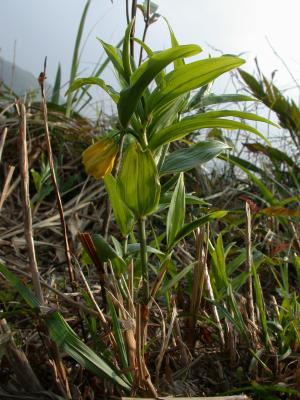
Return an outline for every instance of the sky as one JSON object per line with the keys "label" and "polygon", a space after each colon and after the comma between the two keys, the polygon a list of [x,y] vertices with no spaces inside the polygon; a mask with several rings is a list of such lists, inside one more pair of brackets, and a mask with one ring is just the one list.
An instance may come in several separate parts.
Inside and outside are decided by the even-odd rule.
{"label": "sky", "polygon": [[[204,49],[202,58],[210,54],[217,56],[221,53],[240,54],[248,61],[244,69],[254,72],[254,58],[257,57],[262,72],[269,77],[273,70],[277,70],[275,81],[281,89],[288,89],[296,86],[293,77],[297,80],[300,76],[300,54],[299,47],[300,27],[299,23],[300,7],[300,0],[184,0],[155,0],[159,7],[158,12],[169,20],[180,44],[197,43]],[[37,76],[42,69],[44,57],[48,56],[48,83],[53,83],[58,63],[62,63],[63,81],[68,81],[73,49],[79,22],[86,0],[1,0],[0,23],[0,55],[9,61],[13,60],[14,44],[16,42],[16,64]],[[126,23],[125,10],[125,0],[92,0],[88,14],[83,39],[85,45],[81,55],[80,76],[87,76],[103,52],[96,36],[112,44],[116,44],[122,37]],[[161,18],[150,27],[147,43],[155,50],[165,49],[170,45],[166,22]],[[112,73],[107,70],[105,78],[113,81]],[[141,14],[138,21],[138,26],[142,26]]]}

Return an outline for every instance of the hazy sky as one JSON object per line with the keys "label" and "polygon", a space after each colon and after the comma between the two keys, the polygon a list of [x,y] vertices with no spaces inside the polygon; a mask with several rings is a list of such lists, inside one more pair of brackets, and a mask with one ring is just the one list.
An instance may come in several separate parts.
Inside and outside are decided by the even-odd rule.
{"label": "hazy sky", "polygon": [[[247,60],[247,69],[253,71],[253,58],[257,56],[263,72],[268,75],[275,69],[279,70],[276,81],[281,88],[287,88],[295,85],[279,58],[275,56],[267,41],[266,36],[294,74],[296,78],[300,77],[300,51],[299,47],[300,27],[299,23],[300,7],[299,0],[188,0],[155,0],[159,7],[158,11],[169,20],[181,44],[196,43],[206,50],[205,54],[217,54],[213,48],[219,49],[224,53],[242,54]],[[38,75],[42,68],[44,56],[48,55],[48,74],[49,82],[53,82],[58,62],[62,63],[64,81],[68,79],[74,43],[79,22],[86,0],[0,0],[0,39],[1,55],[7,59],[12,60],[14,43],[16,39],[16,61],[18,65]],[[125,23],[125,0],[92,0],[85,31],[86,45],[82,55],[81,75],[84,76],[101,55],[101,48],[95,36],[97,36],[111,43],[117,43],[122,36]],[[168,35],[165,21],[161,19],[150,28],[149,43],[156,50],[168,47]]]}

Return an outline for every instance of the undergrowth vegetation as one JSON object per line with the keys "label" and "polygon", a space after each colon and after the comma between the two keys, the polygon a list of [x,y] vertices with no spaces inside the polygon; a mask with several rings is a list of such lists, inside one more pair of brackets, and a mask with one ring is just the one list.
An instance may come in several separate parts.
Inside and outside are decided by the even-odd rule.
{"label": "undergrowth vegetation", "polygon": [[[116,46],[100,41],[106,58],[89,77],[78,77],[79,48],[90,1],[87,1],[78,32],[65,104],[59,104],[61,80],[59,68],[52,98],[47,103],[44,92],[45,67],[40,76],[41,102],[16,100],[10,89],[2,86],[0,102],[0,167],[1,185],[0,208],[0,312],[1,398],[93,399],[108,396],[214,395],[247,394],[259,399],[299,398],[300,284],[299,182],[300,110],[294,102],[285,98],[272,81],[261,75],[258,79],[241,69],[244,59],[231,55],[203,59],[199,45],[180,45],[169,25],[170,47],[156,52],[146,44],[146,32],[159,16],[155,5],[147,1],[127,11],[128,26],[121,42]],[[279,129],[275,122],[242,108],[244,104],[259,101],[276,114],[280,125],[290,136],[293,146],[292,154],[275,148],[255,124]],[[81,114],[91,99],[89,92],[92,85],[107,93],[115,105],[116,113],[95,124]],[[235,69],[245,84],[243,93],[217,95],[210,92],[213,80]],[[108,64],[114,68],[119,86],[112,87],[100,76]],[[145,24],[142,40],[135,36],[136,12],[141,10]],[[231,145],[238,134],[241,139],[246,132],[244,152],[239,152]],[[208,172],[202,165],[217,159]],[[256,162],[246,155],[258,156]]]}

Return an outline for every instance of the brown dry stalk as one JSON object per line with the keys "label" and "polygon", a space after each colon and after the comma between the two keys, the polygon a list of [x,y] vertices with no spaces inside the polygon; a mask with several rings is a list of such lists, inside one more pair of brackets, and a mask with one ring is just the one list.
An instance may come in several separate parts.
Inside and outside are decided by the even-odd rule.
{"label": "brown dry stalk", "polygon": [[4,186],[0,197],[0,213],[4,203],[8,196],[10,184],[15,168],[14,166],[9,165],[7,174],[5,180]]}
{"label": "brown dry stalk", "polygon": [[1,164],[3,150],[4,148],[4,146],[7,134],[7,128],[5,127],[2,131],[0,137],[0,162]]}
{"label": "brown dry stalk", "polygon": [[156,382],[158,386],[159,380],[159,375],[164,356],[167,350],[172,333],[175,320],[177,316],[177,310],[174,297],[171,300],[173,304],[171,317],[167,334],[164,339],[162,343],[161,349],[156,361]]}
{"label": "brown dry stalk", "polygon": [[246,261],[247,269],[249,274],[248,281],[247,305],[247,307],[249,315],[249,319],[255,324],[255,315],[254,306],[253,293],[252,270],[252,262],[253,264],[252,255],[252,245],[251,234],[252,230],[251,221],[251,211],[250,206],[247,201],[245,204],[246,216],[246,257],[247,255]]}
{"label": "brown dry stalk", "polygon": [[24,231],[27,244],[29,263],[35,294],[41,305],[45,304],[42,291],[36,257],[33,237],[32,220],[30,201],[29,188],[28,159],[26,134],[27,126],[25,105],[18,101],[16,104],[20,120],[19,129],[19,155],[22,193],[22,197],[24,221]]}
{"label": "brown dry stalk", "polygon": [[47,148],[49,165],[53,184],[56,196],[58,209],[59,211],[64,240],[65,253],[67,262],[69,277],[71,285],[74,291],[76,289],[76,285],[75,276],[72,264],[71,257],[70,249],[67,232],[67,228],[65,220],[63,206],[58,185],[55,172],[54,163],[49,130],[48,121],[48,114],[46,101],[44,89],[44,85],[46,69],[46,59],[45,61],[44,68],[44,72],[41,73],[39,77],[39,83],[41,91],[42,105],[45,132]]}
{"label": "brown dry stalk", "polygon": [[[40,281],[40,276],[37,265],[34,243],[33,239],[32,218],[30,203],[29,186],[28,161],[26,134],[27,125],[25,105],[19,101],[16,104],[16,105],[20,120],[19,130],[20,150],[20,168],[22,192],[22,198],[24,218],[24,225],[25,237],[27,244],[29,259],[29,265],[35,293],[36,296],[42,306],[45,304]],[[67,398],[71,399],[69,387],[64,366],[61,360],[58,349],[55,343],[51,342],[50,339],[46,338],[49,348],[52,352],[54,357],[54,361],[56,368],[60,373],[61,380],[59,383],[59,387],[63,386],[63,393],[67,394]]]}

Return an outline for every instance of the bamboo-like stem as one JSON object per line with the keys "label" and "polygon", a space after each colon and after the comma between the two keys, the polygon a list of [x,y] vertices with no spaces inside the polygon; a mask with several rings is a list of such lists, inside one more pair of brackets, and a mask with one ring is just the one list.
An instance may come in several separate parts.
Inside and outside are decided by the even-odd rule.
{"label": "bamboo-like stem", "polygon": [[252,271],[252,246],[251,233],[252,229],[251,224],[251,210],[249,205],[246,201],[245,207],[246,211],[246,222],[247,220],[246,229],[246,252],[247,260],[246,258],[247,269],[249,274],[248,281],[247,307],[249,315],[249,319],[255,324],[255,316],[253,296],[253,292]]}
{"label": "bamboo-like stem", "polygon": [[28,161],[27,144],[26,135],[27,129],[26,112],[25,105],[20,102],[16,104],[20,119],[19,134],[20,156],[19,155],[22,192],[22,197],[24,221],[24,232],[27,245],[29,261],[29,265],[33,283],[35,294],[41,305],[44,305],[44,300],[37,263],[33,238],[32,217],[30,201],[29,188]]}
{"label": "bamboo-like stem", "polygon": [[140,255],[141,259],[142,279],[142,294],[143,304],[147,304],[148,303],[150,291],[149,290],[149,285],[148,264],[147,266],[148,260],[147,254],[146,233],[146,218],[144,217],[139,217],[138,222],[138,226],[140,242]]}
{"label": "bamboo-like stem", "polygon": [[58,209],[59,211],[60,217],[64,240],[65,253],[67,262],[69,277],[73,290],[76,290],[75,276],[72,264],[71,257],[70,248],[68,239],[67,230],[62,202],[59,189],[55,172],[54,163],[51,144],[48,122],[48,114],[46,101],[44,87],[44,82],[46,78],[46,60],[45,58],[44,71],[40,75],[39,80],[40,90],[41,88],[42,107],[44,123],[48,157],[52,180],[56,196]]}

